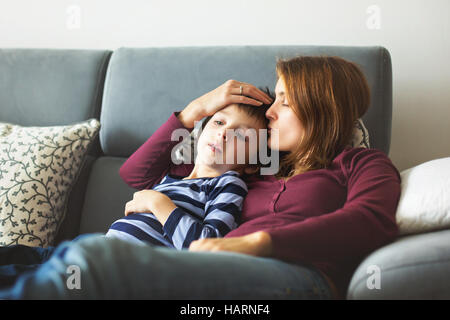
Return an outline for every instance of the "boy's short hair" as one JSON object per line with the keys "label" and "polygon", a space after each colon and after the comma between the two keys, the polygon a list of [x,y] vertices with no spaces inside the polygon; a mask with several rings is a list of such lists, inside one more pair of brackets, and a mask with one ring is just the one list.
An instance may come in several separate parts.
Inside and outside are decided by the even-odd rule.
{"label": "boy's short hair", "polygon": [[[254,118],[264,126],[262,127],[267,127],[269,121],[266,117],[265,115],[268,109],[270,108],[271,104],[262,104],[261,106],[257,106],[246,104],[241,104],[236,104],[239,109],[244,112],[251,117]],[[264,87],[266,88],[258,88],[263,91],[268,95],[274,100],[274,96],[270,91],[268,87]],[[213,116],[209,116],[203,121],[202,126],[202,130],[204,129],[206,125],[212,117]]]}

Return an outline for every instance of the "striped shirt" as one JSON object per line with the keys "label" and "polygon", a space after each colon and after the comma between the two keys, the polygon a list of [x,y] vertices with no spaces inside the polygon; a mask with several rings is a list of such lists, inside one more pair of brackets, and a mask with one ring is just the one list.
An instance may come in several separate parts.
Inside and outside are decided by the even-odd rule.
{"label": "striped shirt", "polygon": [[236,171],[230,170],[217,177],[210,177],[183,180],[182,177],[171,174],[167,174],[153,189],[167,195],[177,207],[170,214],[163,227],[152,213],[135,213],[121,219],[112,224],[106,235],[133,241],[145,241],[178,249],[187,249],[192,241],[203,238],[221,237],[237,227],[245,197],[248,192],[247,186]]}

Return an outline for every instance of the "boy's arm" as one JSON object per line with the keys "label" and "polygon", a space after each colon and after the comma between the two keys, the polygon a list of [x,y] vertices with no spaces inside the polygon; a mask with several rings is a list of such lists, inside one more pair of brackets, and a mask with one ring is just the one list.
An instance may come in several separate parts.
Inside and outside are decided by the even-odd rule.
{"label": "boy's arm", "polygon": [[231,177],[226,177],[229,179],[221,179],[209,196],[208,200],[205,207],[205,216],[203,220],[194,217],[183,209],[178,207],[172,211],[163,225],[165,233],[172,241],[175,247],[179,249],[188,248],[192,241],[203,238],[209,238],[222,237],[231,230],[237,227],[237,220],[242,210],[243,202],[248,191],[246,185],[242,180]]}
{"label": "boy's arm", "polygon": [[169,197],[161,193],[162,197],[161,200],[153,204],[151,211],[156,217],[160,223],[164,226],[171,213],[176,209],[178,208]]}
{"label": "boy's arm", "polygon": [[126,204],[125,209],[125,215],[132,214],[138,212],[152,212],[161,223],[163,225],[165,224],[171,212],[175,210],[177,207],[170,198],[166,195],[156,190],[151,189],[149,190],[142,190],[134,193],[133,199]]}

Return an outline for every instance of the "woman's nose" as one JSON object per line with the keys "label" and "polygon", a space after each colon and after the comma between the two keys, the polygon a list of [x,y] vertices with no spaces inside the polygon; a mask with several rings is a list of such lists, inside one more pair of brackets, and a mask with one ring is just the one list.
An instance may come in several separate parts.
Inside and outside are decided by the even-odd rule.
{"label": "woman's nose", "polygon": [[275,120],[276,116],[275,110],[274,109],[274,105],[273,105],[267,110],[265,115],[267,119],[271,120]]}

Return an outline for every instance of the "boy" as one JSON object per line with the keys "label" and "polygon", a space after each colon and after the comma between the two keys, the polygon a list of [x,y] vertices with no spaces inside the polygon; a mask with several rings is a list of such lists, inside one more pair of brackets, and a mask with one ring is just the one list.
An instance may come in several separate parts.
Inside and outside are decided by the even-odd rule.
{"label": "boy", "polygon": [[[197,144],[198,153],[195,159],[195,165],[190,175],[184,178],[168,174],[151,190],[146,190],[152,212],[135,213],[126,211],[126,217],[113,222],[105,237],[115,237],[138,243],[146,242],[178,249],[187,249],[192,241],[203,238],[214,237],[222,237],[237,226],[244,199],[248,192],[245,182],[241,179],[242,175],[255,173],[259,168],[259,164],[249,164],[249,159],[256,156],[260,129],[267,129],[267,120],[264,115],[269,106],[265,105],[257,107],[241,104],[231,104],[205,120],[203,124],[203,128]],[[251,138],[249,128],[254,130],[256,140]],[[244,148],[246,154],[241,154]]]}

